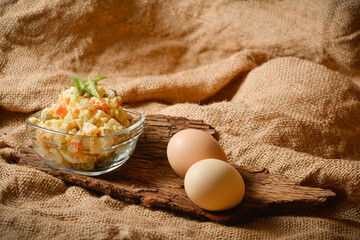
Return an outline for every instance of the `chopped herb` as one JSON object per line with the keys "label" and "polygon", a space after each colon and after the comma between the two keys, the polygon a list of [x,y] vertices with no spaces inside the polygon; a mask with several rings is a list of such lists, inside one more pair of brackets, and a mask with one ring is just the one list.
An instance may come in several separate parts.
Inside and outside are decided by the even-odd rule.
{"label": "chopped herb", "polygon": [[93,78],[94,83],[96,83],[104,79],[109,78],[107,77],[99,77],[94,79]]}
{"label": "chopped herb", "polygon": [[84,80],[81,79],[74,76],[69,76],[75,80],[77,86],[75,87],[80,87],[80,91],[81,90],[88,93],[92,94],[90,90],[88,89],[87,88],[84,84]]}
{"label": "chopped herb", "polygon": [[[88,75],[88,82],[85,82],[84,80],[74,76],[69,76],[72,78],[73,78],[76,83],[72,86],[75,87],[74,98],[76,100],[78,100],[78,96],[79,90],[83,92],[87,93],[95,97],[99,98],[99,95],[96,89],[95,85],[100,81],[107,78],[108,77],[100,77],[93,79],[91,79]],[[88,90],[88,85],[91,88],[89,89]]]}
{"label": "chopped herb", "polygon": [[77,101],[78,99],[79,90],[76,86],[75,88],[74,95],[74,100]]}
{"label": "chopped herb", "polygon": [[90,90],[95,97],[99,98],[98,92],[97,92],[94,81],[91,79],[92,78],[88,76],[88,80],[90,88]]}
{"label": "chopped herb", "polygon": [[[93,79],[93,80],[95,84],[100,81],[109,77],[100,77]],[[80,80],[82,81],[85,86],[89,86],[89,83],[84,81],[85,80],[83,80],[79,78],[75,77],[75,78],[79,79]],[[79,86],[77,83],[72,86],[74,87],[79,87]],[[74,77],[75,76],[69,76],[73,78],[74,78]]]}

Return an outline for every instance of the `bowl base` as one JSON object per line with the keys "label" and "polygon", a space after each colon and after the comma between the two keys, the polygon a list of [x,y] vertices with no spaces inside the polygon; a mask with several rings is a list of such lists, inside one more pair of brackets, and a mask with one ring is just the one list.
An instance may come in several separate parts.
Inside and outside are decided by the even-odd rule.
{"label": "bowl base", "polygon": [[120,160],[108,167],[107,168],[90,170],[84,170],[70,169],[59,164],[47,160],[43,161],[50,167],[54,169],[72,173],[87,176],[98,176],[112,171],[116,169],[125,163],[129,158],[130,157],[127,157]]}

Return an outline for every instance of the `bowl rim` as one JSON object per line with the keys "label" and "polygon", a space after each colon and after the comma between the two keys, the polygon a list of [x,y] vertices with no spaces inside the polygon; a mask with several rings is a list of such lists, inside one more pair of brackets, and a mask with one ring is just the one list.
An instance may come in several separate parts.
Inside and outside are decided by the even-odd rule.
{"label": "bowl rim", "polygon": [[61,135],[78,137],[91,138],[103,138],[117,136],[122,134],[127,133],[135,129],[144,124],[145,118],[145,116],[141,113],[131,110],[124,108],[123,109],[124,111],[140,116],[140,118],[135,124],[120,131],[110,134],[102,136],[93,136],[81,135],[66,133],[60,132],[53,130],[47,129],[31,123],[30,124],[29,119],[40,113],[43,110],[38,111],[27,118],[26,118],[25,122],[28,126],[39,130]]}

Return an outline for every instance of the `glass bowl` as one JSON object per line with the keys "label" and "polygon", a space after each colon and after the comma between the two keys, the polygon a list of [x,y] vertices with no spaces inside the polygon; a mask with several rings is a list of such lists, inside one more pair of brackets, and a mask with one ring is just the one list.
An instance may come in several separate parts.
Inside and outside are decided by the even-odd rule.
{"label": "glass bowl", "polygon": [[69,134],[46,129],[33,124],[28,121],[32,117],[38,117],[41,111],[38,112],[26,119],[26,126],[27,132],[32,141],[32,145],[43,161],[51,167],[60,170],[88,176],[97,176],[111,171],[119,167],[127,161],[134,151],[139,137],[143,131],[145,118],[143,114],[126,109],[123,109],[129,114],[133,116],[135,124],[118,132],[103,136],[88,136]]}

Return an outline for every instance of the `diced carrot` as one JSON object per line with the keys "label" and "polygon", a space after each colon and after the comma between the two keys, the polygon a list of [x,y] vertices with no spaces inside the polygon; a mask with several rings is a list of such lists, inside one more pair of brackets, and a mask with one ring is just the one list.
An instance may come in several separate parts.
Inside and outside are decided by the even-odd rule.
{"label": "diced carrot", "polygon": [[78,143],[74,141],[71,142],[71,143],[75,150],[78,151],[79,149],[83,144],[82,143]]}
{"label": "diced carrot", "polygon": [[62,104],[57,104],[57,106],[55,108],[55,114],[56,114],[62,117],[65,117],[67,114],[68,113],[66,105]]}
{"label": "diced carrot", "polygon": [[107,113],[108,113],[108,109],[106,103],[104,102],[96,102],[95,107],[97,109],[99,109]]}
{"label": "diced carrot", "polygon": [[120,99],[118,98],[116,98],[116,99],[118,103],[119,106],[121,103]]}
{"label": "diced carrot", "polygon": [[40,133],[40,135],[39,133],[37,137],[38,141],[37,144],[42,144],[40,145],[44,146],[48,153],[49,149],[48,144],[45,142],[43,142],[48,140],[45,135],[44,133]]}
{"label": "diced carrot", "polygon": [[66,97],[65,100],[65,102],[68,106],[70,102],[70,97]]}
{"label": "diced carrot", "polygon": [[38,133],[38,138],[44,140],[48,140],[46,137],[44,133],[40,133],[39,135]]}

